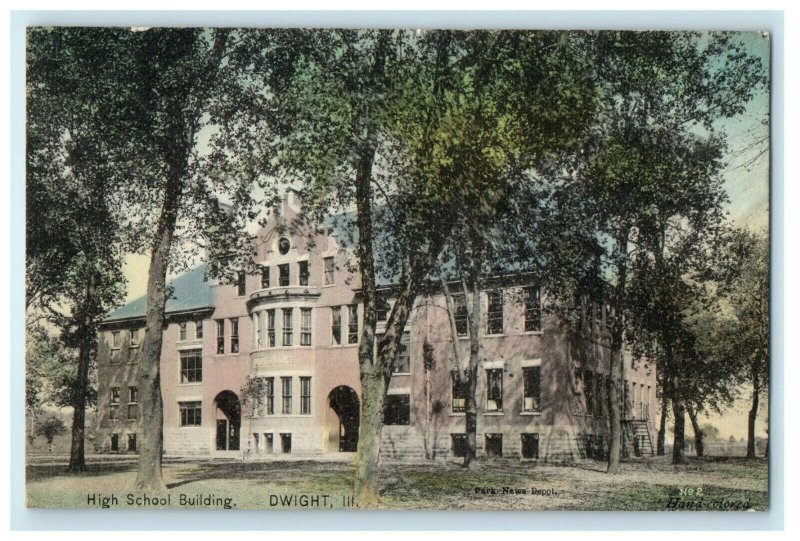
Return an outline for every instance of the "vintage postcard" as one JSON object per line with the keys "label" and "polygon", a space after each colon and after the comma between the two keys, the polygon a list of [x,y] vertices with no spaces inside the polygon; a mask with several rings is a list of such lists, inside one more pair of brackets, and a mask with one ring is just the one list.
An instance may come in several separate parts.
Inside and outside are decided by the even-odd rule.
{"label": "vintage postcard", "polygon": [[28,27],[26,38],[26,503],[31,508],[196,509],[376,509],[756,511],[769,510],[769,340],[770,34],[739,32],[97,27]]}

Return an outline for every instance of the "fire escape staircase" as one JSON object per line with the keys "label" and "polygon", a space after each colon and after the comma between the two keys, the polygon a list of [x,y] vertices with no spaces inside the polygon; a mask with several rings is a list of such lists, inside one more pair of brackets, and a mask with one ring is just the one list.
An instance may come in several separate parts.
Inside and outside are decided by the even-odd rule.
{"label": "fire escape staircase", "polygon": [[623,420],[624,446],[624,451],[626,456],[631,456],[638,457],[655,455],[654,448],[651,436],[651,429],[649,419],[649,415],[644,410],[640,418],[630,418]]}

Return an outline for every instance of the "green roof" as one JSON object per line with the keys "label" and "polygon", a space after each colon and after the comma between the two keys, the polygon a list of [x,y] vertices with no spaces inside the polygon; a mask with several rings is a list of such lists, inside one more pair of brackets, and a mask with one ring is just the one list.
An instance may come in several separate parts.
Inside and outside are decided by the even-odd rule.
{"label": "green roof", "polygon": [[[201,309],[213,308],[213,301],[212,286],[207,280],[206,276],[207,264],[203,263],[192,269],[179,275],[168,284],[174,289],[166,304],[166,313],[175,313]],[[146,314],[147,302],[146,296],[142,296],[113,311],[105,318],[105,322],[139,318],[144,318]]]}

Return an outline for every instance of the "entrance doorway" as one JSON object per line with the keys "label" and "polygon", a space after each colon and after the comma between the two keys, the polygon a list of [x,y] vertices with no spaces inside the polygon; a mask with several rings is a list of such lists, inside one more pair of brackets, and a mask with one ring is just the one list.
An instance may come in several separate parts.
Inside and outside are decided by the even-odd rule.
{"label": "entrance doorway", "polygon": [[215,401],[217,413],[216,428],[216,449],[219,451],[238,451],[240,447],[241,409],[239,400],[235,393],[231,391],[223,391],[216,396]]}
{"label": "entrance doorway", "polygon": [[355,452],[357,447],[360,415],[360,406],[357,393],[351,388],[347,386],[340,386],[333,389],[329,395],[329,404],[339,419],[339,452]]}

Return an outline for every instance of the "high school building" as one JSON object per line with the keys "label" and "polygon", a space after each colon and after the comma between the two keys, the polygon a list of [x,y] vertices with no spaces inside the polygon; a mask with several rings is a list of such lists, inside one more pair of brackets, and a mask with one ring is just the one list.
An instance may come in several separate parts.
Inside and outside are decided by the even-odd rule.
{"label": "high school building", "polygon": [[[267,224],[257,254],[258,274],[238,273],[235,284],[223,284],[208,278],[205,263],[174,279],[161,358],[161,384],[164,408],[165,455],[266,459],[288,454],[316,455],[355,451],[358,437],[360,398],[358,351],[363,313],[359,297],[359,278],[352,268],[353,257],[334,229],[316,229],[295,234],[276,234],[274,224]],[[609,353],[605,308],[585,317],[586,335],[600,337],[589,341],[572,339],[553,317],[542,318],[537,288],[513,278],[484,291],[483,352],[478,385],[478,456],[550,460],[600,458],[607,450],[607,400]],[[383,456],[413,459],[459,457],[464,453],[465,393],[453,378],[453,339],[458,340],[466,356],[469,348],[463,297],[455,296],[457,337],[453,337],[443,294],[416,299],[386,396],[382,445]],[[111,313],[102,326],[99,339],[97,452],[134,452],[137,446],[138,422],[137,364],[144,335],[145,298],[140,298]],[[626,364],[624,386],[626,453],[651,454],[651,420],[656,402],[654,370]],[[382,284],[386,302],[379,311],[378,333],[382,332],[391,306],[391,284]],[[291,221],[299,209],[289,196],[280,219]]]}

